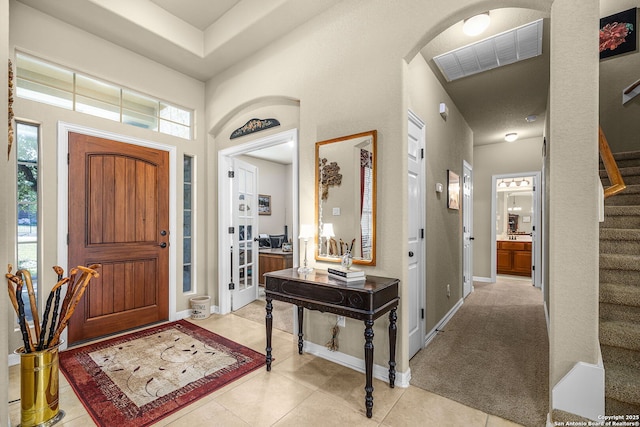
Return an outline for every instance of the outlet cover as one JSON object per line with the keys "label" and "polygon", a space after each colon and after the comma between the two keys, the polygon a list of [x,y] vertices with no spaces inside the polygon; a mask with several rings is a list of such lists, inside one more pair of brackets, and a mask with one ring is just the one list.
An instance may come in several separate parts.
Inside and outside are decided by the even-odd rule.
{"label": "outlet cover", "polygon": [[345,317],[343,316],[337,315],[337,325],[340,327],[345,327],[346,325],[345,321]]}

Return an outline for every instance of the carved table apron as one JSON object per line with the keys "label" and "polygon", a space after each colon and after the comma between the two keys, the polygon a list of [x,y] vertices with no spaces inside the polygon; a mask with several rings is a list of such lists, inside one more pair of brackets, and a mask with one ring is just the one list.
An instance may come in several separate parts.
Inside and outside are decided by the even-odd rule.
{"label": "carved table apron", "polygon": [[265,273],[266,319],[266,370],[271,371],[272,353],[271,341],[272,335],[272,299],[291,303],[297,305],[298,321],[298,352],[302,355],[303,343],[303,308],[331,313],[364,321],[365,329],[364,333],[365,341],[364,348],[366,379],[365,392],[365,402],[367,418],[372,416],[373,400],[373,356],[374,352],[373,339],[374,335],[373,328],[374,320],[389,311],[389,347],[390,351],[389,370],[389,385],[393,389],[395,381],[395,353],[397,330],[397,308],[399,301],[398,290],[399,280],[374,276],[367,276],[365,281],[358,284],[348,283],[329,277],[326,272],[317,270],[307,275],[298,274],[296,268]]}

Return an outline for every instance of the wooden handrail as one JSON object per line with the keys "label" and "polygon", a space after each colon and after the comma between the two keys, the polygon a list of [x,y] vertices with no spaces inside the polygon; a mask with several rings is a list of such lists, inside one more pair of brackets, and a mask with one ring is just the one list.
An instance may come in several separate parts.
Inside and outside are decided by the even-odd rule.
{"label": "wooden handrail", "polygon": [[607,140],[601,127],[599,127],[599,151],[606,170],[607,174],[612,185],[604,190],[604,197],[607,198],[616,194],[624,190],[626,186],[620,173],[619,169],[611,151]]}
{"label": "wooden handrail", "polygon": [[638,80],[626,89],[623,93],[623,94],[627,95],[630,93],[639,86],[640,86],[640,80]]}

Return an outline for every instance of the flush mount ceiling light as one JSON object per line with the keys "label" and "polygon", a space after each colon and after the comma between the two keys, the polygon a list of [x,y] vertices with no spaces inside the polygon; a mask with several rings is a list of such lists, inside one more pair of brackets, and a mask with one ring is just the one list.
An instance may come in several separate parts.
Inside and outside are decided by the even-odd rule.
{"label": "flush mount ceiling light", "polygon": [[505,136],[505,141],[510,142],[516,141],[518,137],[518,134],[516,133],[507,133]]}
{"label": "flush mount ceiling light", "polygon": [[535,115],[530,115],[526,117],[525,120],[529,123],[535,122],[537,120],[537,116]]}
{"label": "flush mount ceiling light", "polygon": [[489,12],[483,13],[464,20],[463,31],[466,35],[471,36],[476,36],[480,34],[485,31],[488,27],[490,23],[490,19]]}

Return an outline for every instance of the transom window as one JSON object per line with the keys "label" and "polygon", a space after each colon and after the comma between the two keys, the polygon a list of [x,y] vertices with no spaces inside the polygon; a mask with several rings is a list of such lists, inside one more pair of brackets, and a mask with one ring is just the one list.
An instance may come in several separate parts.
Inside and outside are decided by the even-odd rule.
{"label": "transom window", "polygon": [[120,87],[99,79],[73,71],[21,53],[16,53],[17,65],[17,96],[23,98],[128,124],[186,139],[192,139],[192,111],[176,106],[143,94]]}

